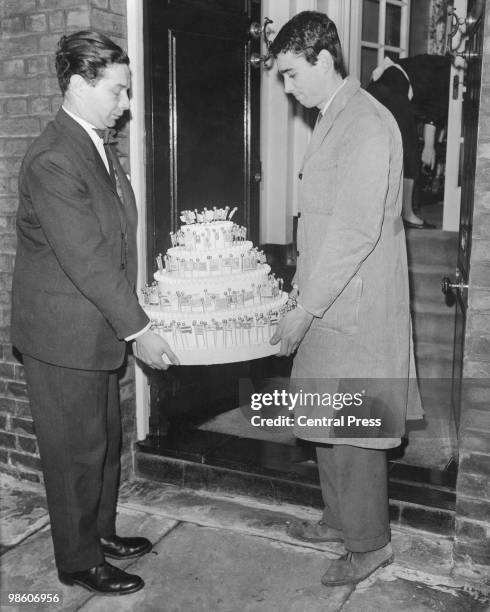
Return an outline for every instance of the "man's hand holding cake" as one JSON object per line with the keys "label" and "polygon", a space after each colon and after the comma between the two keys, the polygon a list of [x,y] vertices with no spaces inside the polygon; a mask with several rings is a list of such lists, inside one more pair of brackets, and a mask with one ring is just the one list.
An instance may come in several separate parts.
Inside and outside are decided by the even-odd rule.
{"label": "man's hand holding cake", "polygon": [[133,352],[134,356],[152,368],[164,370],[168,369],[169,365],[181,365],[177,357],[170,348],[167,342],[160,336],[149,329],[135,339],[133,345]]}
{"label": "man's hand holding cake", "polygon": [[[277,354],[277,356],[289,356],[297,350],[306,333],[310,327],[314,317],[309,313],[298,303],[296,308],[287,312],[279,322],[275,333],[269,342],[272,346],[281,343],[280,351]],[[297,295],[297,290],[293,288],[293,292]]]}

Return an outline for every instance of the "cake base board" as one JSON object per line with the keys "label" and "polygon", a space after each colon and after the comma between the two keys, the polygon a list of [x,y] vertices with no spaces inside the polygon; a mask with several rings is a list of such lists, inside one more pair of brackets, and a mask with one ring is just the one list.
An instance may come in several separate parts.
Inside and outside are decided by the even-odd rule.
{"label": "cake base board", "polygon": [[[229,347],[214,347],[209,349],[203,348],[176,349],[172,349],[179,359],[181,365],[207,365],[222,364],[253,360],[277,354],[280,350],[281,344],[271,345],[267,343],[255,345],[243,345],[239,346],[233,345]],[[162,357],[166,363],[170,363],[165,354]]]}

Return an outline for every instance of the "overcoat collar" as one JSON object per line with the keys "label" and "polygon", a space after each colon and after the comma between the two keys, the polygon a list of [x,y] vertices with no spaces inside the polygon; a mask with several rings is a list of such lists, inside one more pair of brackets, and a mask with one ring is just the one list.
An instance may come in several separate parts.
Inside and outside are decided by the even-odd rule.
{"label": "overcoat collar", "polygon": [[55,118],[55,124],[63,131],[68,133],[70,138],[70,143],[76,148],[78,152],[94,169],[95,174],[104,181],[104,182],[117,196],[117,190],[96,148],[84,128],[71,117],[60,107]]}
{"label": "overcoat collar", "polygon": [[338,116],[345,108],[353,96],[357,93],[360,88],[360,82],[354,77],[350,76],[346,77],[345,84],[341,87],[328,107],[323,117],[320,118],[316,125],[304,157],[303,166],[306,162],[320,147]]}

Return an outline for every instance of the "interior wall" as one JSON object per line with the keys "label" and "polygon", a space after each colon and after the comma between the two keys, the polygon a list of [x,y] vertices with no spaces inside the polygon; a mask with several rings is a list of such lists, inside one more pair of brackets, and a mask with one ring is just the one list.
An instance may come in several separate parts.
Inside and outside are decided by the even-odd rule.
{"label": "interior wall", "polygon": [[[284,95],[283,84],[273,64],[270,69],[263,69],[261,89],[261,143],[262,177],[260,213],[260,243],[287,244],[292,242],[293,218],[298,212],[298,198],[297,177],[311,133],[311,126],[317,113],[306,111],[289,96]],[[262,0],[262,24],[265,16],[273,20],[270,30],[273,36],[294,15],[304,10],[318,10],[327,13],[334,21],[338,27],[339,35],[348,57],[350,0],[341,3],[335,0]],[[265,43],[262,52],[266,52]]]}

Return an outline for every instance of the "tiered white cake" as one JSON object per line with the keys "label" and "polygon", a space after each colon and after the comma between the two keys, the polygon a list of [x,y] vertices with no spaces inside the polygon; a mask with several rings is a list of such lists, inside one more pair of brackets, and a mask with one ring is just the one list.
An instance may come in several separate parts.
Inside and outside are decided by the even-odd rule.
{"label": "tiered white cake", "polygon": [[180,216],[183,224],[178,232],[171,234],[172,246],[164,257],[157,257],[158,270],[154,275],[155,283],[143,290],[144,308],[151,320],[153,329],[165,339],[183,364],[204,364],[225,363],[255,359],[277,353],[280,345],[270,345],[269,341],[282,314],[293,306],[288,301],[288,295],[282,291],[282,281],[270,273],[270,266],[265,263],[265,255],[246,239],[246,229],[235,224],[231,219],[236,209],[230,212],[227,208],[184,212]]}

